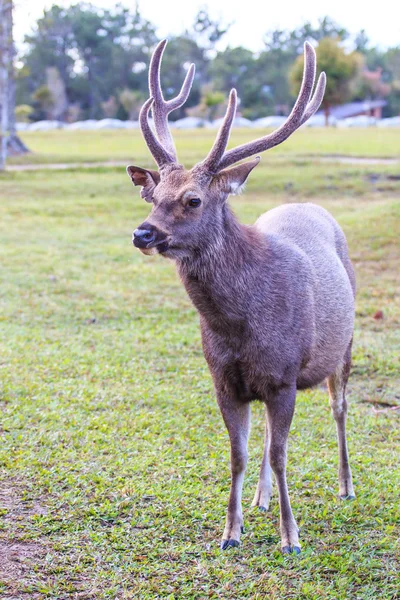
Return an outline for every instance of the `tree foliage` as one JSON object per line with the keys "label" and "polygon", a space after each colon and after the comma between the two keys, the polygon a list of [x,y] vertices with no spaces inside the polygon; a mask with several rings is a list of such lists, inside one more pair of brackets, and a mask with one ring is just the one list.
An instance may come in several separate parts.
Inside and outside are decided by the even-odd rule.
{"label": "tree foliage", "polygon": [[146,90],[147,82],[146,68],[152,48],[157,40],[154,26],[142,17],[137,9],[132,12],[118,4],[113,10],[99,10],[92,5],[80,3],[67,8],[55,5],[45,11],[32,33],[26,37],[27,51],[22,58],[25,68],[25,76],[20,78],[20,91],[19,102],[26,102],[36,87],[46,83],[46,67],[56,67],[65,85],[69,102],[78,102],[89,117],[101,117],[101,103],[107,101],[116,91],[125,87]]}
{"label": "tree foliage", "polygon": [[[324,107],[353,98],[381,93],[387,100],[387,114],[396,114],[400,109],[400,47],[383,50],[372,47],[364,30],[352,38],[347,30],[326,16],[315,25],[308,22],[293,30],[276,30],[265,33],[263,50],[256,54],[243,47],[228,47],[221,50],[221,42],[231,26],[218,19],[212,19],[207,9],[201,8],[195,16],[193,25],[179,35],[171,36],[163,61],[162,84],[167,98],[176,94],[180,88],[189,64],[196,63],[196,77],[187,105],[171,115],[172,119],[180,118],[194,107],[204,106],[204,90],[227,95],[231,87],[236,87],[240,98],[240,110],[244,116],[254,118],[271,114],[287,114],[298,90],[304,41],[308,40],[319,47],[319,65],[328,72],[328,88]],[[148,96],[147,75],[150,56],[157,41],[156,26],[144,18],[137,7],[132,10],[118,4],[106,11],[88,3],[78,3],[68,7],[53,5],[45,11],[25,40],[24,50],[18,61],[17,81],[17,104],[33,105],[32,119],[44,118],[44,105],[34,98],[39,87],[48,86],[59,108],[52,108],[55,118],[99,118],[112,113],[121,118],[136,118],[141,102]],[[361,85],[353,86],[355,74],[363,68],[372,72],[381,69],[380,92],[375,92],[373,78],[360,78]],[[56,93],[49,80],[49,70],[58,76]],[[356,53],[344,51],[341,44],[345,39],[347,48],[353,46]],[[295,62],[292,74],[287,76]]]}
{"label": "tree foliage", "polygon": [[[322,104],[326,116],[328,117],[332,106],[346,102],[351,98],[352,90],[352,86],[355,82],[361,71],[362,63],[362,58],[360,54],[356,52],[347,53],[341,45],[339,39],[329,38],[322,38],[316,49],[318,70],[326,72],[327,78],[326,90]],[[296,60],[290,72],[290,78],[292,93],[297,95],[302,79],[304,60],[302,54]]]}
{"label": "tree foliage", "polygon": [[140,109],[142,105],[145,100],[145,95],[141,91],[137,90],[131,90],[126,88],[119,94],[119,100],[121,104],[125,110],[130,120],[138,119]]}
{"label": "tree foliage", "polygon": [[47,119],[51,119],[52,115],[51,112],[55,104],[55,100],[53,96],[51,91],[47,85],[42,85],[36,89],[32,96],[33,101],[34,101],[43,115]]}
{"label": "tree foliage", "polygon": [[31,115],[33,111],[33,107],[29,105],[20,105],[16,106],[15,111],[16,121],[20,123],[28,123]]}

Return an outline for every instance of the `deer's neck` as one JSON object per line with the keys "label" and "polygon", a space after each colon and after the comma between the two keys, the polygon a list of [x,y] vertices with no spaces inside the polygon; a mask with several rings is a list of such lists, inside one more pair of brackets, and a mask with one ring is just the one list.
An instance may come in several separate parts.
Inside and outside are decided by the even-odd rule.
{"label": "deer's neck", "polygon": [[190,259],[186,259],[178,265],[178,271],[192,301],[206,322],[214,329],[222,330],[242,327],[248,314],[249,296],[254,283],[258,279],[263,253],[265,258],[266,239],[256,228],[241,225],[227,206],[219,223],[215,223],[214,229],[210,234],[209,241],[205,242]]}

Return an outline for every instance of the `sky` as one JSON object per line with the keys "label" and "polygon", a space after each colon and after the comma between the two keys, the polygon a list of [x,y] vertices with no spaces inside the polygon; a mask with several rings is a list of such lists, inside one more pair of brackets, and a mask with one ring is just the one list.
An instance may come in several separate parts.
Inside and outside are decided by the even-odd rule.
{"label": "sky", "polygon": [[[400,0],[382,0],[378,2],[349,0],[335,0],[331,3],[325,3],[320,0],[302,0],[295,2],[259,0],[214,0],[210,1],[156,0],[143,0],[138,2],[142,15],[157,26],[157,32],[160,37],[166,37],[170,34],[179,33],[192,25],[195,15],[200,8],[208,5],[210,15],[214,18],[222,18],[224,23],[234,22],[223,42],[222,46],[233,46],[242,45],[254,51],[262,50],[263,33],[272,29],[292,29],[300,25],[305,21],[317,22],[319,18],[327,15],[354,34],[364,28],[373,45],[384,47],[400,45]],[[35,21],[42,13],[44,8],[56,3],[65,6],[75,3],[67,0],[50,1],[46,0],[15,0],[15,38],[18,45],[23,39],[24,35],[30,31]],[[117,3],[110,0],[92,0],[92,4],[105,8],[112,8]],[[122,0],[123,5],[134,7],[134,0],[127,2]]]}

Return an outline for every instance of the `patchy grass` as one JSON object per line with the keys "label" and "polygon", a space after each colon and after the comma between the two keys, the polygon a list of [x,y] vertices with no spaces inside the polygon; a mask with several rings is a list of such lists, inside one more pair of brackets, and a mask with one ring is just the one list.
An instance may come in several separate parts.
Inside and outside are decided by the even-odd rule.
{"label": "patchy grass", "polygon": [[[300,393],[290,439],[288,476],[294,513],[301,526],[302,555],[284,558],[280,553],[276,494],[268,515],[250,509],[262,454],[263,410],[254,403],[249,465],[244,490],[245,532],[241,548],[222,553],[219,548],[229,488],[228,438],[215,402],[211,380],[201,350],[197,316],[176,277],[174,266],[161,258],[145,257],[130,247],[131,232],[149,211],[120,168],[58,172],[8,173],[0,178],[0,315],[1,418],[0,429],[0,596],[21,598],[150,599],[162,598],[285,599],[394,599],[399,597],[399,411],[374,412],[399,403],[400,309],[399,303],[400,219],[399,188],[392,169],[313,165],[305,159],[287,164],[266,156],[243,196],[232,201],[241,219],[250,223],[263,211],[281,202],[312,197],[335,214],[347,234],[358,277],[357,319],[353,371],[349,388],[349,442],[357,500],[348,504],[337,501],[337,454],[334,425],[324,387]],[[383,311],[383,319],[372,318],[378,309]]]}
{"label": "patchy grass", "polygon": [[[14,163],[36,163],[78,162],[82,161],[91,162],[112,160],[139,163],[150,163],[149,154],[143,142],[140,132],[136,130],[64,131],[60,130],[48,132],[25,132],[20,135],[34,154],[12,159]],[[344,155],[366,157],[391,157],[398,158],[400,154],[400,136],[398,130],[373,128],[367,129],[307,129],[303,128],[281,145],[274,148],[268,152],[268,160],[272,157],[280,157],[310,155]],[[175,130],[174,135],[178,151],[189,166],[204,157],[211,147],[217,131],[206,129],[198,129],[189,131]],[[236,129],[232,132],[230,146],[238,145],[256,137],[260,137],[266,134],[266,130]]]}

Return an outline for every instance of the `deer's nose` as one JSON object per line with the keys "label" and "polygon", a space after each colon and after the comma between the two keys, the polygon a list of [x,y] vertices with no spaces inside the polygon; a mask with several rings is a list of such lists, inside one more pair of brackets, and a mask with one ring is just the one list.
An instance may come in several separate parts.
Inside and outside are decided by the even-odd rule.
{"label": "deer's nose", "polygon": [[146,227],[140,227],[135,230],[133,234],[133,244],[137,247],[145,247],[155,241],[156,235],[156,229],[146,224]]}

